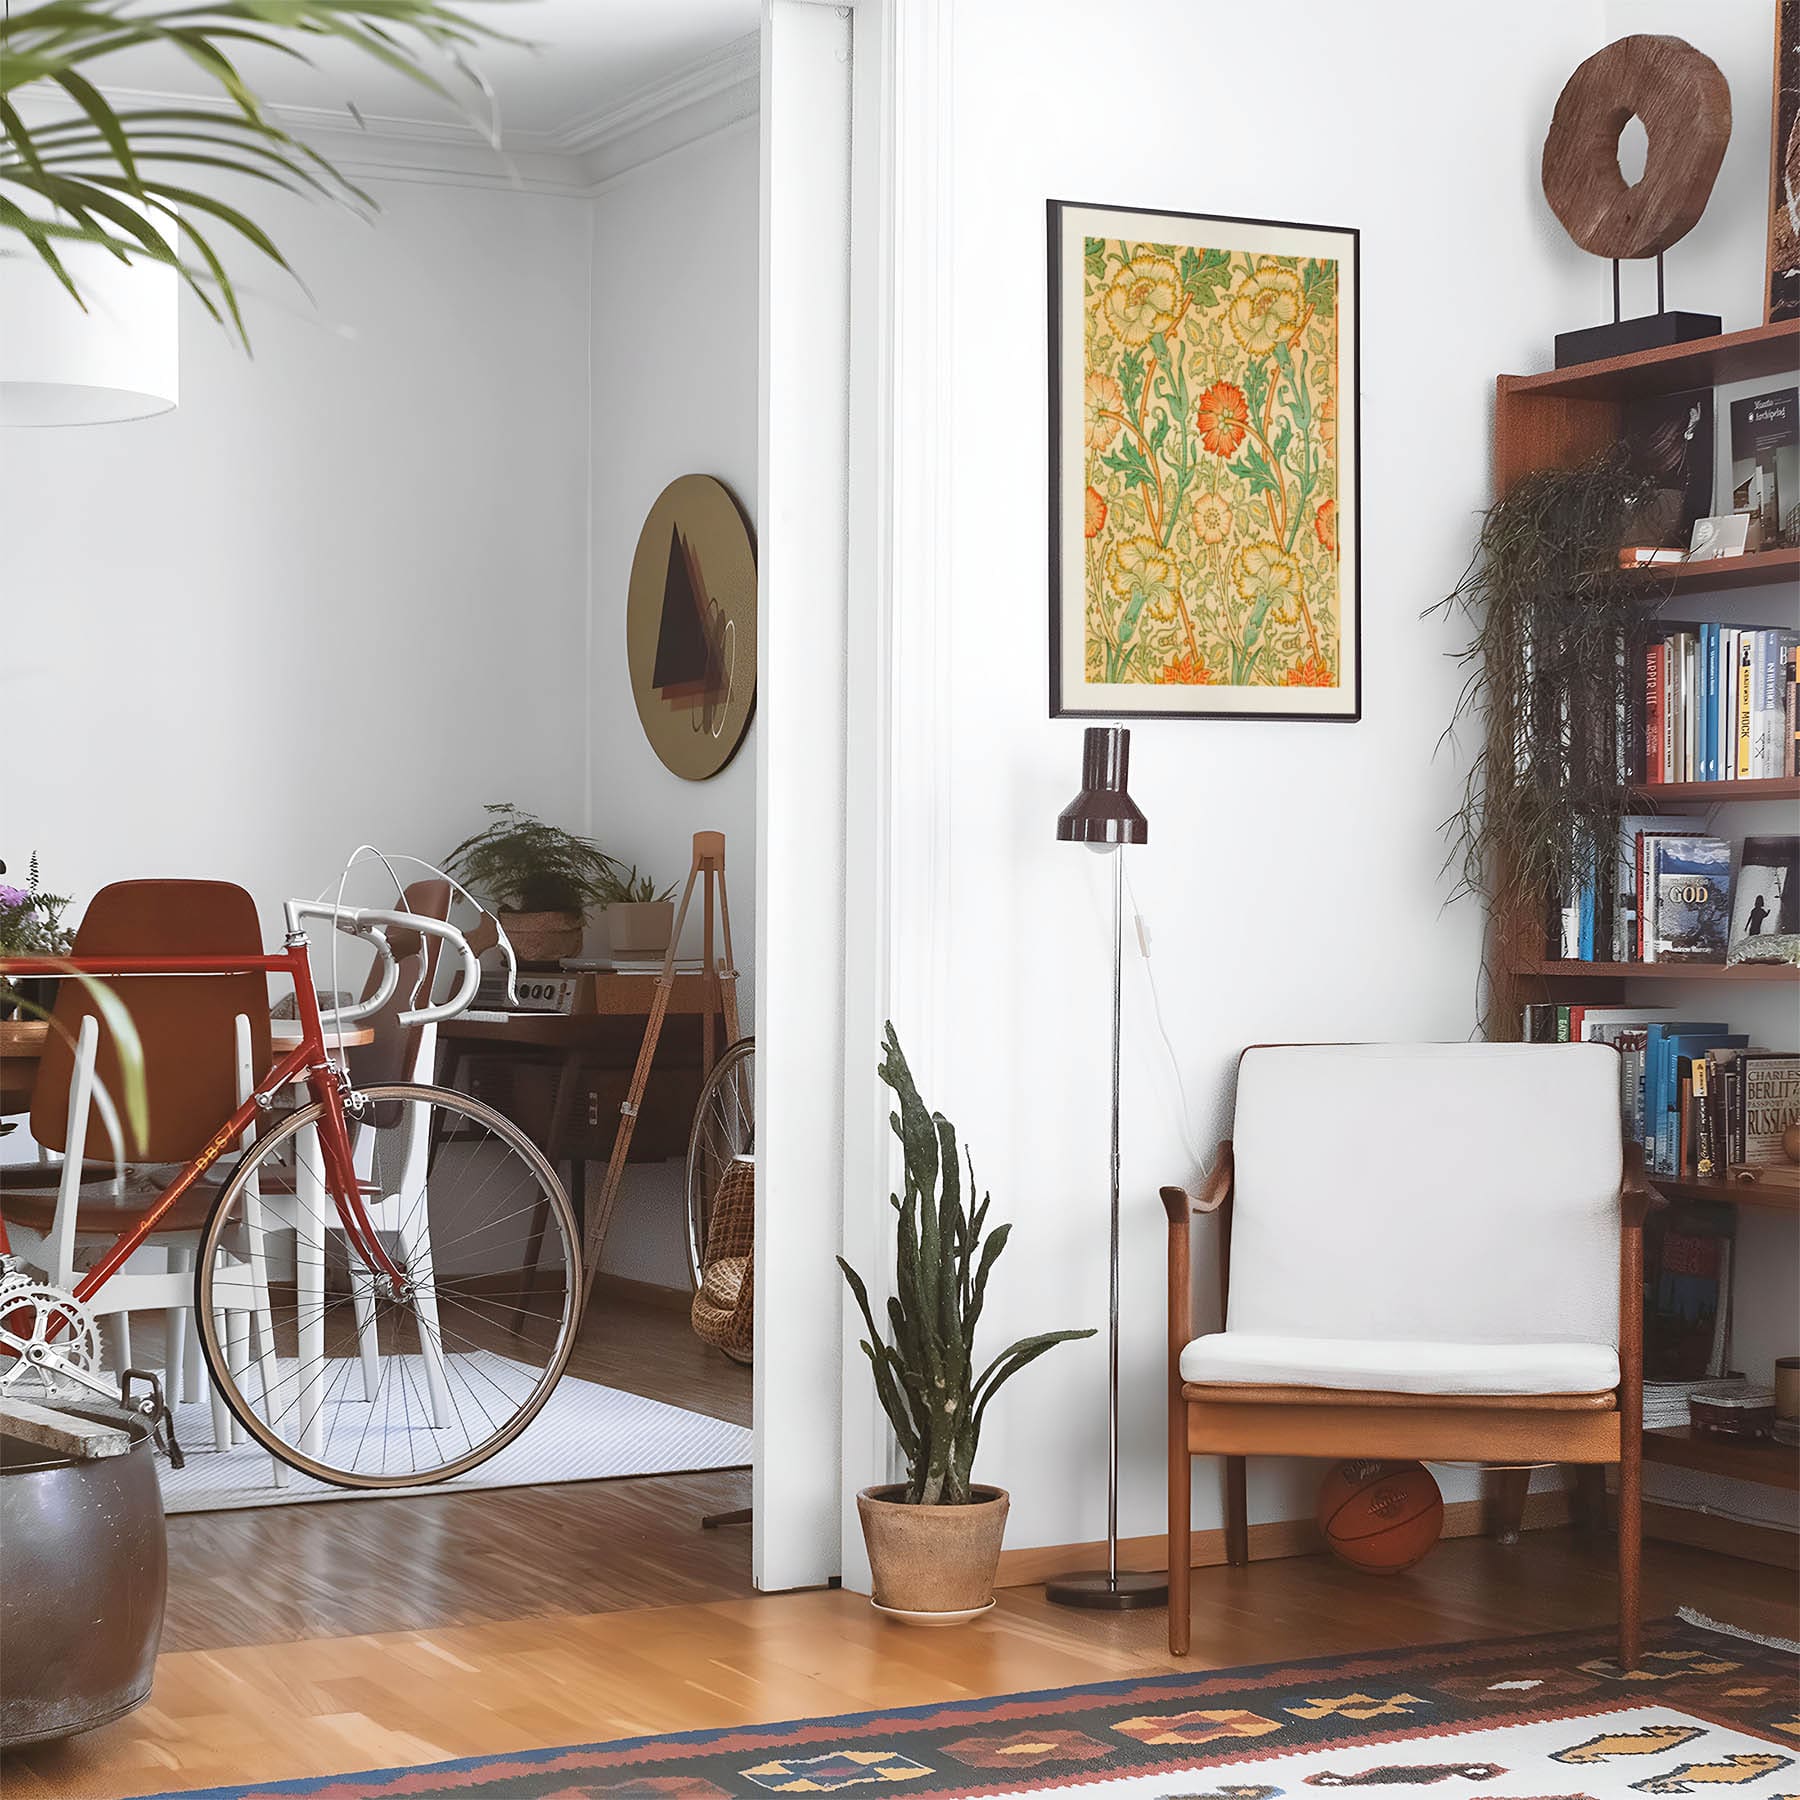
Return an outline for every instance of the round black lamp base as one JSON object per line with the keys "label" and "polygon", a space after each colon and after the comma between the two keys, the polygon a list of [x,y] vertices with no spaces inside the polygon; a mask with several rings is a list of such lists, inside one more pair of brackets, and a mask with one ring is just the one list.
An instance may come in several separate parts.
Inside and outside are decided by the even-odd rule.
{"label": "round black lamp base", "polygon": [[1053,1579],[1045,1584],[1046,1598],[1056,1604],[1083,1609],[1123,1611],[1165,1606],[1168,1600],[1168,1577],[1162,1572],[1120,1571],[1116,1577],[1109,1577],[1105,1570],[1080,1572]]}

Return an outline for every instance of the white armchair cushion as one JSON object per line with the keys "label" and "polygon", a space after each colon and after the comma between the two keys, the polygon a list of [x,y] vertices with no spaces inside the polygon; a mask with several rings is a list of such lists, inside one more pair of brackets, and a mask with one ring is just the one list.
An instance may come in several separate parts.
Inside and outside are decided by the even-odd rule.
{"label": "white armchair cushion", "polygon": [[[1233,1131],[1235,1162],[1227,1332],[1260,1341],[1315,1340],[1293,1358],[1294,1379],[1319,1383],[1317,1341],[1399,1341],[1409,1351],[1458,1345],[1485,1353],[1505,1344],[1611,1347],[1618,1341],[1621,1147],[1617,1053],[1605,1045],[1453,1044],[1270,1046],[1251,1049],[1241,1058]],[[1570,1391],[1593,1390],[1617,1380],[1616,1359],[1610,1379],[1587,1372]]]}
{"label": "white armchair cushion", "polygon": [[1234,1330],[1197,1338],[1186,1346],[1179,1361],[1182,1380],[1192,1383],[1260,1384],[1455,1396],[1586,1394],[1612,1391],[1620,1380],[1619,1357],[1612,1345],[1583,1342],[1481,1342],[1321,1338],[1269,1335]]}

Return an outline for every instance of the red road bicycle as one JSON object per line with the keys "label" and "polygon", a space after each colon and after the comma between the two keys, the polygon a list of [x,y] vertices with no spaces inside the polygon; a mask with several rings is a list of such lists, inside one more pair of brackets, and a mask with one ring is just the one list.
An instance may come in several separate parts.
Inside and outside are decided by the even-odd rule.
{"label": "red road bicycle", "polygon": [[[200,1343],[213,1379],[240,1424],[283,1463],[323,1481],[351,1488],[392,1488],[449,1479],[480,1464],[515,1439],[545,1403],[569,1360],[581,1308],[580,1229],[549,1162],[521,1131],[492,1108],[446,1088],[405,1081],[356,1088],[327,1048],[327,1023],[370,1016],[394,997],[400,933],[435,935],[461,965],[449,999],[400,1011],[401,1026],[429,1024],[467,1008],[479,979],[479,954],[453,925],[417,914],[289,901],[284,949],[267,954],[0,959],[0,974],[104,977],[271,974],[292,979],[301,1036],[190,1161],[159,1174],[153,1201],[68,1291],[38,1281],[13,1252],[0,1213],[0,1391],[20,1396],[60,1381],[115,1396],[121,1388],[98,1374],[98,1331],[85,1303],[122,1269],[180,1203],[214,1192],[195,1249],[195,1305]],[[305,919],[322,919],[372,945],[384,972],[365,1000],[322,1014],[310,971]],[[260,1127],[220,1181],[210,1175],[254,1127]],[[283,1095],[299,1083],[306,1103],[283,1112]]]}

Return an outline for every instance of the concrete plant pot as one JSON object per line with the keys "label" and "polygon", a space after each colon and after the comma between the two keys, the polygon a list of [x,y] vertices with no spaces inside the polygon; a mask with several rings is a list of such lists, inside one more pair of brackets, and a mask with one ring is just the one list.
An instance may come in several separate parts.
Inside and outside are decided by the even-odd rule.
{"label": "concrete plant pot", "polygon": [[511,911],[502,909],[498,916],[521,966],[542,968],[558,966],[563,958],[578,956],[581,952],[584,926],[583,915],[577,911]]}
{"label": "concrete plant pot", "polygon": [[602,915],[612,956],[639,959],[665,956],[673,932],[675,907],[672,900],[610,904]]}
{"label": "concrete plant pot", "polygon": [[962,1623],[985,1612],[994,1603],[994,1582],[1009,1504],[1008,1493],[998,1488],[975,1486],[971,1504],[926,1506],[904,1503],[904,1486],[871,1487],[858,1492],[857,1503],[873,1577],[873,1601],[878,1610],[907,1624],[937,1626]]}

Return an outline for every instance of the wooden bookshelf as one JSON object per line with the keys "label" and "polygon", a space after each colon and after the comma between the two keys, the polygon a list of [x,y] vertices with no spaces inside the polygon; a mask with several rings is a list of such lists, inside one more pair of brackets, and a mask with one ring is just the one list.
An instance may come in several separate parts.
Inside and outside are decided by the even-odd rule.
{"label": "wooden bookshelf", "polygon": [[1800,969],[1790,964],[1769,963],[1728,965],[1708,962],[1620,962],[1543,959],[1539,961],[1515,961],[1508,970],[1514,977],[1530,979],[1560,979],[1610,982],[1656,980],[1800,984]]}
{"label": "wooden bookshelf", "polygon": [[1638,396],[1768,377],[1791,377],[1800,359],[1800,318],[1526,376],[1500,376],[1501,392],[1529,396],[1612,401]]}
{"label": "wooden bookshelf", "polygon": [[1644,1431],[1642,1440],[1644,1460],[1800,1492],[1800,1450],[1768,1440],[1743,1440],[1694,1433],[1689,1426]]}
{"label": "wooden bookshelf", "polygon": [[[1800,319],[1689,343],[1532,375],[1500,375],[1496,382],[1493,472],[1497,495],[1539,469],[1574,468],[1620,440],[1624,401],[1750,379],[1791,382],[1800,363]],[[1800,985],[1800,969],[1780,964],[1613,963],[1560,960],[1543,954],[1544,913],[1526,904],[1518,917],[1490,920],[1493,1013],[1515,1031],[1524,1004],[1584,1000],[1616,1005],[1634,996],[1648,1000],[1669,983],[1752,984],[1749,993],[1793,994]],[[1647,611],[1672,595],[1751,595],[1759,607],[1800,589],[1800,550],[1784,548],[1699,563],[1654,565],[1633,575]],[[1686,1426],[1643,1433],[1645,1461],[1800,1492],[1800,1450],[1776,1444],[1699,1435]],[[1648,784],[1633,789],[1633,807],[1654,811],[1800,800],[1800,779]],[[1784,1185],[1649,1177],[1651,1186],[1666,1198],[1718,1202],[1800,1222],[1800,1191]],[[1646,1507],[1647,1533],[1682,1536],[1701,1516],[1676,1507]],[[1667,1529],[1656,1524],[1660,1512],[1674,1521]],[[1722,995],[1708,1005],[1729,1006]]]}
{"label": "wooden bookshelf", "polygon": [[1634,798],[1646,802],[1702,803],[1749,802],[1772,800],[1800,800],[1800,777],[1777,777],[1738,780],[1639,784],[1630,790]]}
{"label": "wooden bookshelf", "polygon": [[1645,588],[1647,596],[1661,597],[1666,594],[1736,590],[1751,587],[1800,584],[1800,547],[1785,547],[1689,563],[1666,563],[1629,571]]}
{"label": "wooden bookshelf", "polygon": [[1704,1201],[1776,1212],[1800,1219],[1800,1189],[1784,1184],[1712,1178],[1704,1179],[1649,1174],[1646,1178],[1650,1186],[1666,1199]]}

